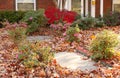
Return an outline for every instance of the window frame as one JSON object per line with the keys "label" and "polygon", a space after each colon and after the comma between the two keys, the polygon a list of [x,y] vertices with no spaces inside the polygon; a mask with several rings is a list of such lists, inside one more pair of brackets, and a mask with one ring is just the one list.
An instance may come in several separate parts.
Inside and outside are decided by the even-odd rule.
{"label": "window frame", "polygon": [[115,11],[115,4],[114,0],[112,0],[112,11]]}
{"label": "window frame", "polygon": [[[18,0],[15,0],[15,10],[18,11]],[[36,0],[34,0],[33,5],[34,3],[34,8],[33,6],[35,12],[36,10]]]}

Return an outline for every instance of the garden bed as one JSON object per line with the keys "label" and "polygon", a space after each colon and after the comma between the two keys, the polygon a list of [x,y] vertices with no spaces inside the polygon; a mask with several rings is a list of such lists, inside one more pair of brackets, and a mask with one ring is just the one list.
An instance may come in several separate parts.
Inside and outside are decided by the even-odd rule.
{"label": "garden bed", "polygon": [[[97,67],[98,65],[98,69],[91,71],[86,71],[84,72],[80,70],[72,71],[68,69],[60,67],[56,62],[55,60],[49,64],[45,68],[39,67],[38,67],[31,69],[27,69],[22,65],[18,59],[16,59],[16,55],[18,54],[18,49],[11,41],[8,35],[5,30],[1,29],[0,30],[0,39],[2,40],[0,46],[0,57],[1,55],[0,64],[0,76],[1,78],[10,77],[44,77],[54,77],[58,78],[69,77],[67,78],[74,77],[78,77],[82,78],[87,77],[104,77],[119,78],[120,73],[120,62],[118,62],[118,60],[111,59],[110,62],[109,61],[105,61],[106,63],[109,62],[110,64],[111,62],[113,67],[109,69],[109,68],[104,67],[99,61],[96,65]],[[106,29],[114,30],[117,33],[119,33],[119,26],[115,26],[117,27],[111,27],[97,28],[83,31],[79,32],[82,34],[83,38],[81,40],[80,44],[73,42],[72,44],[66,41],[65,41],[58,36],[54,36],[54,38],[50,41],[41,42],[41,45],[48,46],[48,45],[51,46],[53,51],[60,52],[66,51],[75,52],[77,49],[77,47],[81,46],[85,48],[87,48],[86,46],[90,45],[89,44],[89,40],[91,40],[91,36],[94,35],[105,28]],[[48,32],[52,32],[47,30],[49,30],[49,28],[42,31],[46,31],[47,35],[52,35]],[[39,33],[44,35],[44,32],[39,31],[41,32],[37,33],[39,32],[35,32],[35,35],[39,35]],[[82,52],[84,52],[83,50]]]}
{"label": "garden bed", "polygon": [[[3,28],[0,29],[0,41],[1,39],[0,48],[0,78],[12,78],[16,77],[25,78],[32,78],[36,77],[40,78],[93,78],[97,77],[102,78],[119,78],[120,76],[120,59],[119,44],[117,47],[115,51],[114,48],[119,42],[120,26],[116,26],[116,25],[120,25],[119,18],[119,13],[113,12],[115,13],[109,13],[103,17],[98,18],[88,17],[81,18],[80,15],[79,15],[72,11],[60,10],[56,8],[49,8],[44,11],[44,10],[35,11],[19,12],[0,12],[3,14],[0,18],[2,23],[1,22]],[[76,61],[78,65],[78,62],[80,66],[84,65],[84,69],[86,65],[80,63],[85,61],[89,61],[89,59],[93,59],[94,65],[96,68],[90,71],[86,70],[82,72],[82,69],[75,69],[74,71],[69,68],[62,66],[60,62],[64,62],[66,64],[71,61]],[[59,55],[63,55],[66,54],[67,56],[68,57],[58,58],[56,57],[62,57]],[[13,17],[9,15],[14,15],[13,13],[20,16],[12,18]],[[85,64],[91,64],[90,63],[92,62],[89,62]],[[65,59],[69,60],[70,61],[65,61]],[[74,63],[70,65],[72,65],[77,64],[75,63]],[[74,65],[73,68],[78,66]],[[5,18],[1,17],[5,15]],[[111,18],[112,15],[115,18]],[[70,60],[66,58],[70,58],[72,60]],[[107,25],[109,26],[104,26]],[[113,31],[108,31],[111,30]],[[55,55],[58,54],[57,56]],[[73,55],[68,55],[71,54]]]}

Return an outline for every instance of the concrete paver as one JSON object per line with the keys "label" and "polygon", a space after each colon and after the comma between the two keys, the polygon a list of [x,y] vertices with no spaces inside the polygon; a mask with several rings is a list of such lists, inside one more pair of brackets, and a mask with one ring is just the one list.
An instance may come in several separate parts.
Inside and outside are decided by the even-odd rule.
{"label": "concrete paver", "polygon": [[83,71],[87,71],[85,70],[91,71],[97,68],[98,67],[94,66],[95,62],[90,59],[86,59],[86,60],[82,58],[85,58],[86,56],[80,54],[78,55],[77,53],[65,52],[59,52],[55,54],[55,59],[56,59],[58,64],[59,64],[63,67],[64,67],[74,70],[79,69]]}

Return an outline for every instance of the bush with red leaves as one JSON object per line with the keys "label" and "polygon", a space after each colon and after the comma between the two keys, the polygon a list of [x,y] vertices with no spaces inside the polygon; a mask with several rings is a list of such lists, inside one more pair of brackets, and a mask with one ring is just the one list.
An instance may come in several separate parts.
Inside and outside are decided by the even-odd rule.
{"label": "bush with red leaves", "polygon": [[74,22],[75,18],[77,15],[77,13],[76,12],[64,10],[60,11],[60,9],[54,8],[49,8],[45,10],[45,14],[48,19],[48,23],[51,24],[58,22],[61,22],[59,21],[64,22],[70,23]]}

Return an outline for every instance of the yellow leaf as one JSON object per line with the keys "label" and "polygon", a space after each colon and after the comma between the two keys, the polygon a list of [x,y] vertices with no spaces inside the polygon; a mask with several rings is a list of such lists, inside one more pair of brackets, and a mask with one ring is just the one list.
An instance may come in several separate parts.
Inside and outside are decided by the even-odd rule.
{"label": "yellow leaf", "polygon": [[89,37],[91,38],[92,39],[93,39],[97,36],[93,35]]}

